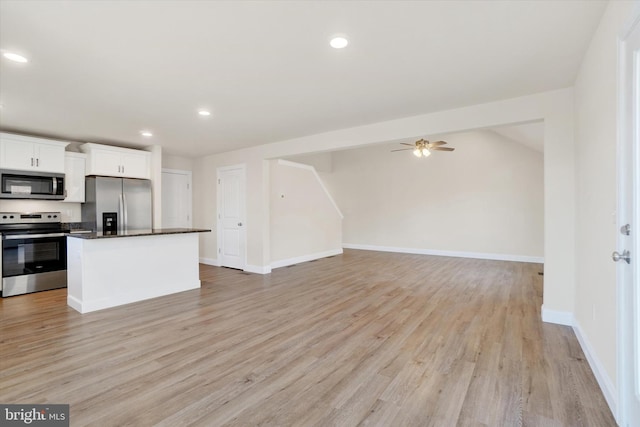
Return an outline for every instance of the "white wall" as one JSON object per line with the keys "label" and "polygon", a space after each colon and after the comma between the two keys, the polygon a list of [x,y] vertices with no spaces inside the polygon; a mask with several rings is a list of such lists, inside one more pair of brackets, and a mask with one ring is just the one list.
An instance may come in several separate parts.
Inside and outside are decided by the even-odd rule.
{"label": "white wall", "polygon": [[[545,234],[544,252],[545,257],[544,306],[547,312],[573,313],[575,293],[575,191],[573,95],[572,88],[538,94],[345,129],[203,157],[196,160],[194,171],[194,214],[195,226],[215,230],[216,196],[216,167],[245,163],[247,170],[247,259],[253,271],[269,272],[270,261],[269,182],[268,163],[264,160],[364,146],[387,141],[404,140],[487,127],[544,120],[545,126],[544,186]],[[215,259],[217,252],[217,237],[215,232],[201,235],[200,257]]]}
{"label": "white wall", "polygon": [[616,377],[616,281],[615,266],[610,257],[611,252],[615,250],[617,228],[615,223],[616,197],[616,169],[617,41],[625,22],[631,15],[632,2],[612,1],[608,6],[581,65],[575,86],[576,177],[576,291],[575,320],[593,351],[592,355],[603,368],[605,396],[615,399]]}
{"label": "white wall", "polygon": [[170,155],[163,153],[162,156],[162,168],[167,169],[173,169],[180,170],[193,171],[194,167],[194,159],[180,156]]}
{"label": "white wall", "polygon": [[343,230],[345,244],[358,246],[367,245],[397,248],[449,251],[469,255],[500,255],[505,259],[533,260],[544,256],[544,203],[543,154],[490,131],[474,131],[439,136],[455,148],[455,152],[435,152],[428,158],[416,158],[411,151],[389,152],[401,145],[384,145],[363,149],[347,150],[333,153],[333,173],[325,175],[325,180],[345,216]]}
{"label": "white wall", "polygon": [[313,167],[284,161],[273,160],[270,164],[270,181],[271,187],[269,204],[270,208],[270,243],[271,267],[278,267],[342,253],[342,214],[333,203]]}
{"label": "white wall", "polygon": [[314,167],[316,171],[320,174],[328,173],[332,172],[333,167],[332,164],[332,153],[328,152],[329,153],[318,153],[293,156],[286,159],[290,161],[309,165]]}

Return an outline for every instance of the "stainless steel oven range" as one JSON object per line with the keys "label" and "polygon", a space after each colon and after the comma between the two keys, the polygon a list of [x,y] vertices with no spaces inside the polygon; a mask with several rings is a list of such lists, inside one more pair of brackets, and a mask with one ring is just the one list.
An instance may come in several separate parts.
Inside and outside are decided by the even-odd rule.
{"label": "stainless steel oven range", "polygon": [[2,234],[2,297],[5,297],[46,290],[67,287],[66,233],[70,230],[61,223],[61,212],[46,212],[28,213],[0,212],[0,234]]}

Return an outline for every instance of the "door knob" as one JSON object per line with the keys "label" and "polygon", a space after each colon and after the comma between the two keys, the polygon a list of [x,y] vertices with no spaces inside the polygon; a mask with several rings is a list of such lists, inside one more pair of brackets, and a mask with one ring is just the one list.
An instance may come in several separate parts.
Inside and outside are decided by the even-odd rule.
{"label": "door knob", "polygon": [[620,232],[621,234],[629,236],[630,234],[630,224],[626,224],[620,228]]}
{"label": "door knob", "polygon": [[240,222],[239,221],[238,226],[242,226],[242,222]]}
{"label": "door knob", "polygon": [[630,264],[630,253],[628,250],[624,250],[621,254],[616,251],[612,252],[612,257],[613,261],[617,262],[621,260],[623,260],[628,264]]}

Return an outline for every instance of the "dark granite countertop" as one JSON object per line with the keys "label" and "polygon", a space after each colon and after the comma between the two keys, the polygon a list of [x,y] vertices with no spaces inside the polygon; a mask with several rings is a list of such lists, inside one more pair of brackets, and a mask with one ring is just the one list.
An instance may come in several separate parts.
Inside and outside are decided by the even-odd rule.
{"label": "dark granite countertop", "polygon": [[69,237],[84,239],[92,239],[115,238],[127,237],[146,236],[158,235],[181,234],[207,232],[212,232],[208,229],[184,228],[167,228],[165,229],[132,230],[116,234],[105,234],[102,232],[79,232],[66,234]]}

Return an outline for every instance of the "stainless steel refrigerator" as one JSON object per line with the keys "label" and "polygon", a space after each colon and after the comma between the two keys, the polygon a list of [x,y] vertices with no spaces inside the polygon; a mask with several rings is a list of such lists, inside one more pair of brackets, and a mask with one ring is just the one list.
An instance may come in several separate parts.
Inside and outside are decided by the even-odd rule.
{"label": "stainless steel refrigerator", "polygon": [[82,220],[86,227],[91,227],[94,231],[105,232],[103,224],[106,224],[108,232],[109,225],[117,225],[117,232],[120,233],[131,230],[150,230],[152,226],[152,193],[150,180],[94,176],[86,177],[85,188],[86,195],[85,202],[82,206]]}

